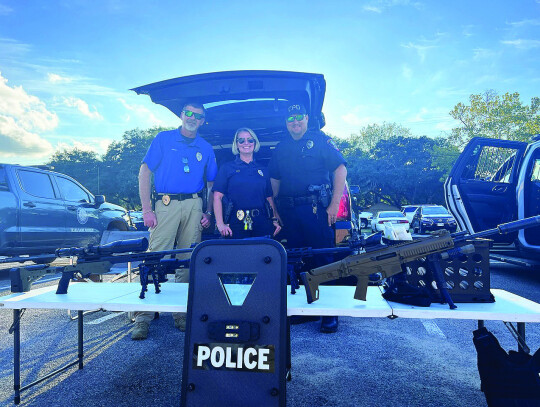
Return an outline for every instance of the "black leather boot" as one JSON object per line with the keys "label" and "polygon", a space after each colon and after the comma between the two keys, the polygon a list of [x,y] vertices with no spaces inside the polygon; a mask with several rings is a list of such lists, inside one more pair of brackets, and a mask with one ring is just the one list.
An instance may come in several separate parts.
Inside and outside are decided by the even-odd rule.
{"label": "black leather boot", "polygon": [[333,333],[337,332],[338,328],[338,317],[336,316],[323,316],[322,319],[321,323],[320,332],[325,333]]}

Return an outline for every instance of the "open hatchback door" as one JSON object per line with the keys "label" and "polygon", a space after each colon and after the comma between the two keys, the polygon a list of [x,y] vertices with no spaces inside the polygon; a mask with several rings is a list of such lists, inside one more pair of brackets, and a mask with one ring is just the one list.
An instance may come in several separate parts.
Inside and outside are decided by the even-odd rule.
{"label": "open hatchback door", "polygon": [[133,88],[136,93],[149,95],[153,102],[165,106],[179,117],[186,102],[194,101],[204,105],[207,111],[205,125],[200,128],[201,135],[212,145],[223,144],[230,144],[234,131],[240,127],[249,127],[255,131],[261,142],[276,141],[276,134],[284,135],[284,118],[287,114],[286,109],[290,101],[297,101],[305,105],[309,115],[309,128],[321,129],[325,123],[322,111],[326,86],[323,74],[281,71],[225,71],[180,77]]}

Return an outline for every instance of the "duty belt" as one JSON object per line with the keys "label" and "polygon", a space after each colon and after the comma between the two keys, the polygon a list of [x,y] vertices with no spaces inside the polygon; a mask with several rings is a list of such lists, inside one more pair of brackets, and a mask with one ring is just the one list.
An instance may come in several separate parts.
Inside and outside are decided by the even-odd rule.
{"label": "duty belt", "polygon": [[308,205],[316,204],[318,200],[316,195],[308,195],[310,196],[294,197],[280,196],[278,200],[280,206],[287,207],[293,207],[303,205]]}
{"label": "duty belt", "polygon": [[200,197],[200,193],[184,194],[165,194],[157,193],[158,197],[162,202],[165,206],[169,205],[170,201],[173,200],[181,201],[189,199],[195,199]]}
{"label": "duty belt", "polygon": [[246,214],[248,214],[252,217],[257,217],[262,214],[263,214],[263,209],[257,208],[253,208],[255,209],[239,209],[236,211],[237,215],[237,219],[242,220]]}
{"label": "duty belt", "polygon": [[262,210],[258,208],[253,208],[255,209],[247,209],[245,210],[241,209],[237,210],[236,214],[236,218],[241,222],[243,221],[244,225],[244,230],[252,230],[253,228],[253,222],[252,217],[257,217],[262,214]]}

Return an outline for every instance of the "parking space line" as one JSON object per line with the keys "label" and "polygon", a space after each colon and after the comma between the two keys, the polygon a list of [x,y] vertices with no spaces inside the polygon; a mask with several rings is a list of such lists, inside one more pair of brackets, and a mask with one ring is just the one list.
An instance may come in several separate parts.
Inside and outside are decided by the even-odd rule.
{"label": "parking space line", "polygon": [[421,320],[422,323],[429,335],[436,336],[446,339],[446,337],[439,327],[438,326],[435,321],[431,320]]}
{"label": "parking space line", "polygon": [[83,323],[86,325],[92,325],[99,324],[106,321],[124,314],[126,314],[126,312],[116,312],[88,322]]}

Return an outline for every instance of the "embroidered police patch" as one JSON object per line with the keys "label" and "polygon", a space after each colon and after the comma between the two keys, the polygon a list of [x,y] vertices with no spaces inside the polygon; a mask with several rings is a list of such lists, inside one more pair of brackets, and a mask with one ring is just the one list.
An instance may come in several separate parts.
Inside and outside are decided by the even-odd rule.
{"label": "embroidered police patch", "polygon": [[307,148],[310,149],[314,146],[314,144],[313,140],[307,140],[306,145]]}
{"label": "embroidered police patch", "polygon": [[258,173],[260,176],[264,176],[263,172],[260,168],[258,171]]}
{"label": "embroidered police patch", "polygon": [[196,155],[197,160],[200,161],[202,160],[202,154],[199,152],[197,152]]}

